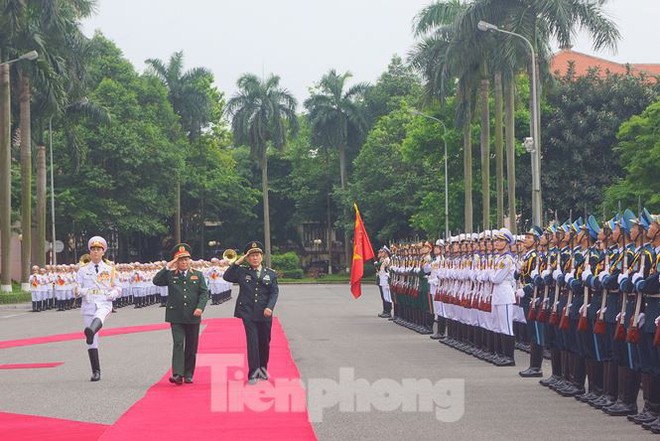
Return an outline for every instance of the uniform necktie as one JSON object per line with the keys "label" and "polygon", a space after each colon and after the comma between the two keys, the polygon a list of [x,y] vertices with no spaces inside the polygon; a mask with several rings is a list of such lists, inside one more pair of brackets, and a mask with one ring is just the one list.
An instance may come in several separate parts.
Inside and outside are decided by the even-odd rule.
{"label": "uniform necktie", "polygon": [[99,269],[99,265],[97,264],[95,264],[95,271],[98,275]]}

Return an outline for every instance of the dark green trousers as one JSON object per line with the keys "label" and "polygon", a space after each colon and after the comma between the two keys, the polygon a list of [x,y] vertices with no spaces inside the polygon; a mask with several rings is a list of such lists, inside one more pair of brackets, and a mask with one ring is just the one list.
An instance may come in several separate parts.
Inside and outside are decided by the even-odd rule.
{"label": "dark green trousers", "polygon": [[196,355],[198,347],[199,334],[200,324],[171,323],[171,328],[173,340],[172,363],[172,371],[173,375],[182,375],[185,377],[193,377],[196,361]]}

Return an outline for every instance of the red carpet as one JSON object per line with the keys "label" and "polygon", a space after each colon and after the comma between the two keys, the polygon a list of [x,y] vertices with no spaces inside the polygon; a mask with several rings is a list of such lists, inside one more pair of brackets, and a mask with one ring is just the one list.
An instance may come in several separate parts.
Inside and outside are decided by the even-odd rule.
{"label": "red carpet", "polygon": [[108,426],[100,424],[96,424],[67,420],[37,416],[0,412],[0,438],[4,441],[21,441],[28,440],[41,441],[45,440],[54,441],[81,441],[96,440],[106,430]]}
{"label": "red carpet", "polygon": [[[238,381],[235,375],[245,372],[243,367],[228,369],[231,399],[227,400],[226,382],[211,385],[211,358],[237,356],[247,369],[245,335],[241,321],[237,319],[211,319],[204,322],[206,326],[201,334],[197,367],[193,385],[174,386],[168,382],[169,371],[146,394],[100,437],[103,441],[156,439],[161,440],[204,440],[208,439],[249,440],[316,440],[315,435],[304,405],[296,411],[287,411],[287,403],[279,400],[284,405],[276,411],[272,399],[261,398],[267,410],[258,411],[245,407],[242,411],[226,412],[217,407],[236,406],[251,399],[247,395],[258,394],[260,389],[268,390],[269,384],[261,381],[258,386],[244,386],[244,380]],[[273,323],[269,372],[271,377],[270,385],[288,380],[299,379],[299,374],[291,355],[287,339],[277,318]],[[304,398],[304,391],[300,383],[288,386],[284,393]],[[215,374],[223,369],[219,363],[212,363]],[[211,407],[211,395],[216,398],[214,413]],[[284,392],[279,387],[270,394]]]}
{"label": "red carpet", "polygon": [[0,369],[34,369],[51,368],[59,366],[63,364],[63,362],[54,362],[50,363],[34,363],[12,364],[0,364]]}
{"label": "red carpet", "polygon": [[[31,338],[12,340],[8,340],[0,341],[0,349],[5,349],[14,347],[27,346],[52,343],[80,339],[85,339],[82,328],[80,332],[61,334]],[[165,330],[170,328],[169,323],[157,323],[159,324],[143,325],[137,326],[102,329],[99,333],[101,337],[120,335],[143,332]]]}

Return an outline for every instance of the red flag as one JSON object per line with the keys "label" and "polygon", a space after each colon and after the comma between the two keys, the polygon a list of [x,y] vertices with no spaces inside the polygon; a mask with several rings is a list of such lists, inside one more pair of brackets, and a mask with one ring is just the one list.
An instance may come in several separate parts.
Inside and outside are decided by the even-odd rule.
{"label": "red flag", "polygon": [[351,271],[351,291],[356,300],[361,294],[361,278],[363,277],[364,269],[364,261],[373,259],[374,255],[374,252],[363,223],[357,206],[355,203],[354,206],[356,215],[354,237],[353,253]]}

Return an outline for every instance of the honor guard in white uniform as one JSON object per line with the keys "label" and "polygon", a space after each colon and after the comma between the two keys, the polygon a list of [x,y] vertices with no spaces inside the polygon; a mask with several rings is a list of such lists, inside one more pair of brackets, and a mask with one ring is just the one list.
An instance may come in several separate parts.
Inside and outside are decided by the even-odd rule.
{"label": "honor guard in white uniform", "polygon": [[92,371],[91,381],[100,381],[100,365],[98,351],[98,332],[102,327],[105,319],[112,310],[112,301],[121,295],[121,289],[115,269],[113,264],[106,263],[102,258],[107,248],[107,243],[105,239],[99,236],[95,236],[88,240],[88,247],[91,257],[91,261],[79,269],[77,274],[78,292],[83,300],[81,309],[85,326],[84,330]]}
{"label": "honor guard in white uniform", "polygon": [[390,289],[390,277],[391,259],[390,261],[391,252],[388,247],[385,246],[378,251],[378,256],[379,260],[376,262],[377,276],[377,281],[380,291],[383,308],[382,312],[377,316],[383,318],[391,318],[392,300]]}
{"label": "honor guard in white uniform", "polygon": [[496,341],[496,353],[500,354],[500,359],[495,364],[499,366],[515,366],[514,356],[515,342],[512,323],[513,308],[512,307],[515,302],[515,288],[514,273],[516,269],[516,265],[509,248],[514,242],[514,237],[508,229],[502,228],[494,233],[496,255],[493,267],[488,274],[489,281],[493,284],[492,293],[492,310],[497,327],[496,332],[499,339],[499,348]]}

